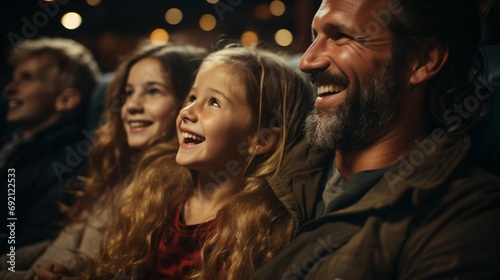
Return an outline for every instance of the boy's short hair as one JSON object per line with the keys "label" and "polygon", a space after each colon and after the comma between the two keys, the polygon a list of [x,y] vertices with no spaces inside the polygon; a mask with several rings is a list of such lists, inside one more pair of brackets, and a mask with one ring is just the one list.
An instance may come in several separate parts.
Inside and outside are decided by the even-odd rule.
{"label": "boy's short hair", "polygon": [[59,92],[66,88],[73,87],[79,90],[82,99],[78,109],[86,106],[91,92],[95,87],[100,79],[101,75],[98,65],[90,51],[83,45],[71,39],[61,38],[50,38],[44,37],[42,38],[23,41],[16,46],[15,51],[10,57],[10,63],[15,66],[31,58],[43,57],[53,62],[58,71],[55,88]]}

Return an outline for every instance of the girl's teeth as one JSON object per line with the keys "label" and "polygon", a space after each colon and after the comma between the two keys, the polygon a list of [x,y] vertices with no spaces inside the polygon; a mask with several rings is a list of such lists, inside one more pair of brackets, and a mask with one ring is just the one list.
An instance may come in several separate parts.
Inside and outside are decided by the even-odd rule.
{"label": "girl's teeth", "polygon": [[192,139],[196,141],[204,141],[204,138],[198,137],[197,136],[186,132],[182,132],[182,137],[188,139]]}
{"label": "girl's teeth", "polygon": [[150,124],[148,123],[150,122],[131,122],[128,124],[132,127],[144,127]]}

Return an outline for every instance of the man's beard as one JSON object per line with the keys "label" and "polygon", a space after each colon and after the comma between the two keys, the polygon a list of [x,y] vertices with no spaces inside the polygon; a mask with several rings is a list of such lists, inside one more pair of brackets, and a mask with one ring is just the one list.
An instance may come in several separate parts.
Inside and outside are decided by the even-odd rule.
{"label": "man's beard", "polygon": [[[305,126],[305,132],[308,142],[323,149],[329,150],[333,150],[337,149],[345,151],[354,150],[366,144],[379,136],[394,123],[399,108],[401,97],[401,84],[399,80],[400,67],[391,59],[381,74],[377,74],[372,78],[361,82],[360,85],[350,87],[347,89],[346,98],[343,102],[335,108],[315,107],[306,119]],[[317,76],[322,76],[329,75],[328,73],[322,73]]]}

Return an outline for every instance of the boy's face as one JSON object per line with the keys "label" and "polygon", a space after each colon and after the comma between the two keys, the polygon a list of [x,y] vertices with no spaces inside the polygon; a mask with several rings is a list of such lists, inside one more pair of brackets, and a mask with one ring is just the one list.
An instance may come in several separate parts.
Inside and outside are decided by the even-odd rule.
{"label": "boy's face", "polygon": [[15,68],[11,82],[5,88],[8,98],[8,112],[6,118],[7,122],[19,124],[25,131],[34,130],[58,116],[55,107],[55,101],[58,95],[56,91],[57,69],[55,66],[50,65],[47,57],[30,57],[18,64]]}

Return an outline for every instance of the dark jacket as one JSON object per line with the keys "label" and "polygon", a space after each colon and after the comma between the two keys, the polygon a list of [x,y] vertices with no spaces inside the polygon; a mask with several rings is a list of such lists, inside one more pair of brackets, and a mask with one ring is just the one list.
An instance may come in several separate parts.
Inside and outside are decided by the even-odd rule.
{"label": "dark jacket", "polygon": [[[418,148],[390,168],[381,180],[356,203],[308,222],[302,227],[298,236],[284,251],[258,271],[252,279],[442,279],[500,279],[500,180],[489,173],[468,163],[464,160],[470,146],[469,136],[453,138],[442,136],[435,138],[430,137],[420,143]],[[313,196],[317,196],[317,185],[311,184],[309,188]]]}
{"label": "dark jacket", "polygon": [[[1,177],[4,182],[1,197],[3,208],[0,215],[2,221],[15,217],[15,244],[6,244],[7,239],[2,238],[1,247],[3,251],[13,245],[17,248],[23,245],[55,237],[61,226],[62,214],[60,208],[60,203],[70,204],[72,196],[67,188],[74,187],[66,183],[68,179],[80,174],[86,165],[86,158],[90,152],[91,144],[90,134],[73,124],[59,123],[35,135],[27,142],[16,148],[12,154],[8,157],[5,165],[1,170]],[[7,212],[7,200],[8,192],[15,197],[15,210],[12,216]],[[7,224],[3,222],[0,231],[3,236],[12,235],[10,228],[6,228]],[[8,178],[15,177],[14,186],[6,184]]]}
{"label": "dark jacket", "polygon": [[272,179],[268,179],[268,183],[272,188],[278,199],[283,203],[290,213],[294,221],[295,231],[296,235],[300,226],[306,221],[310,220],[315,217],[317,200],[321,198],[322,192],[322,188],[311,188],[310,185],[320,186],[325,174],[325,166],[328,166],[331,158],[328,154],[310,145],[303,138],[289,151],[285,154],[279,175]]}

